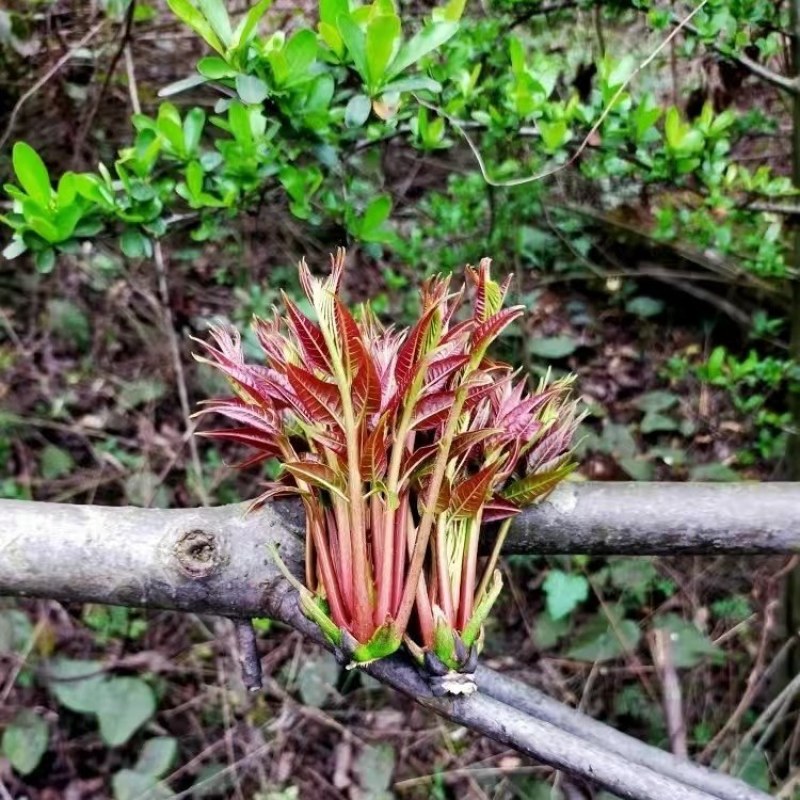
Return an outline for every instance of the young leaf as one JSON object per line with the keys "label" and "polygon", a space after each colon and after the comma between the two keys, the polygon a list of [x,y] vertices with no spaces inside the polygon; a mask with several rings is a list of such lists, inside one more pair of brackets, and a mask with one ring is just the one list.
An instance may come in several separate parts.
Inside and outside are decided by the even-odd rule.
{"label": "young leaf", "polygon": [[226,48],[231,44],[232,32],[230,22],[223,0],[199,0],[200,9],[205,16],[212,29]]}
{"label": "young leaf", "polygon": [[498,336],[500,332],[512,322],[523,314],[524,310],[524,306],[517,306],[501,310],[476,327],[471,338],[471,349],[475,352],[481,352]]}
{"label": "young leaf", "polygon": [[368,72],[366,58],[366,38],[364,33],[355,21],[347,14],[340,14],[337,19],[337,28],[357,71],[365,81],[368,81]]}
{"label": "young leaf", "polygon": [[561,481],[573,471],[577,465],[573,463],[566,463],[551,471],[540,473],[532,473],[518,480],[502,492],[503,498],[521,507],[526,506],[541,498],[548,493]]}
{"label": "young leaf", "polygon": [[230,44],[232,49],[237,49],[249,43],[256,31],[259,22],[271,5],[274,0],[259,0],[259,2],[252,6],[244,17],[240,21],[232,37]]}
{"label": "young leaf", "polygon": [[453,391],[438,391],[425,396],[416,406],[411,429],[422,431],[433,429],[443,424],[447,418],[455,396]]}
{"label": "young leaf", "polygon": [[360,238],[366,241],[373,239],[378,233],[380,228],[386,220],[391,212],[392,202],[389,195],[380,195],[372,200],[365,210],[359,228]]}
{"label": "young leaf", "polygon": [[341,399],[338,388],[335,384],[321,380],[309,372],[299,367],[289,364],[287,368],[287,376],[299,402],[301,412],[313,423],[331,423],[335,425],[340,425]]}
{"label": "young leaf", "polygon": [[19,182],[30,197],[43,208],[47,208],[49,204],[53,194],[48,171],[40,156],[32,147],[23,141],[19,141],[13,146],[12,157],[14,171]]}
{"label": "young leaf", "polygon": [[500,467],[500,463],[496,462],[482,469],[477,473],[453,488],[450,499],[449,512],[455,518],[469,518],[474,517],[484,504],[489,496],[493,481]]}
{"label": "young leaf", "polygon": [[331,25],[336,25],[340,15],[349,15],[349,0],[320,0],[319,5],[319,14],[321,22]]}
{"label": "young leaf", "polygon": [[295,32],[285,45],[283,52],[286,61],[287,71],[287,84],[295,83],[309,78],[311,68],[317,56],[318,49],[316,37],[310,29],[302,29]]}
{"label": "young leaf", "polygon": [[250,105],[257,105],[262,103],[267,97],[269,93],[268,87],[264,81],[254,75],[238,74],[235,80],[236,91],[243,103]]}
{"label": "young leaf", "polygon": [[199,144],[205,122],[205,112],[199,108],[193,108],[187,112],[183,125],[183,140],[186,156],[191,157],[195,155]]}
{"label": "young leaf", "polygon": [[375,93],[383,82],[384,75],[395,49],[395,44],[400,36],[400,18],[395,14],[389,15],[378,15],[369,21],[366,31],[365,52],[368,82],[371,93]]}
{"label": "young leaf", "polygon": [[204,15],[187,0],[167,0],[168,6],[177,17],[202,37],[209,46],[224,56],[226,48]]}
{"label": "young leaf", "polygon": [[445,21],[430,23],[407,42],[403,44],[386,72],[386,81],[391,80],[417,61],[449,40],[457,31],[459,26],[457,22]]}
{"label": "young leaf", "polygon": [[295,477],[316,487],[324,489],[348,503],[350,501],[344,491],[344,479],[328,466],[313,462],[288,462],[283,464],[283,468]]}

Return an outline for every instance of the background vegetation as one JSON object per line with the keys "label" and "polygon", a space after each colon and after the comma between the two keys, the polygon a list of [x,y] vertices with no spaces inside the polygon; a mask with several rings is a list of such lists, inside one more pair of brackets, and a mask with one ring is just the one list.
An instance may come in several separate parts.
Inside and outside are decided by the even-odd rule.
{"label": "background vegetation", "polygon": [[[500,0],[479,4],[314,4],[201,2],[14,0],[0,11],[0,172],[8,185],[2,209],[5,257],[0,266],[0,494],[5,497],[70,502],[174,506],[230,502],[256,494],[259,473],[234,474],[218,451],[191,438],[193,403],[220,390],[214,373],[191,362],[189,338],[224,320],[242,327],[254,312],[266,315],[282,289],[299,298],[293,265],[302,254],[319,270],[337,244],[349,246],[348,299],[370,300],[381,317],[403,323],[412,312],[418,280],[493,255],[497,271],[515,274],[514,294],[532,312],[501,341],[503,355],[529,372],[576,370],[588,415],[582,432],[580,476],[595,480],[728,480],[800,477],[788,436],[794,427],[800,326],[795,284],[793,140],[800,141],[791,2],[712,0],[702,3]],[[577,797],[581,787],[419,712],[263,619],[260,646],[273,679],[265,696],[249,697],[240,688],[228,623],[194,617],[38,601],[0,606],[1,790],[13,797]],[[787,559],[518,559],[504,565],[509,589],[488,630],[487,657],[563,699],[657,744],[671,747],[662,698],[666,672],[678,671],[688,752],[787,798],[798,796],[800,723],[791,691],[778,695],[792,673],[796,604]]]}

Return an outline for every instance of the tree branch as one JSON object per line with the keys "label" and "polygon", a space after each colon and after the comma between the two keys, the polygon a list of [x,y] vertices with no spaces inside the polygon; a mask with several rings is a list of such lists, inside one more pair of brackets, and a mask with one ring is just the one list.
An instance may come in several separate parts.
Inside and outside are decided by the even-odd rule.
{"label": "tree branch", "polygon": [[[737,63],[762,80],[790,94],[797,94],[800,90],[800,86],[794,78],[787,77],[774,71],[742,53],[734,53],[730,47],[707,42],[695,25],[684,25],[685,29],[697,37],[721,56]],[[673,16],[673,25],[679,24],[680,20],[677,16]]]}
{"label": "tree branch", "polygon": [[[236,618],[259,615],[263,608],[264,584],[277,578],[265,548],[269,542],[279,543],[284,551],[303,539],[304,525],[300,503],[276,502],[248,515],[245,504],[212,508],[171,510],[98,507],[0,500],[0,594],[39,595],[61,600],[153,606],[222,614]],[[505,553],[655,554],[767,554],[800,552],[800,483],[711,483],[565,482],[543,502],[516,517],[504,546]],[[290,548],[288,558],[301,558],[299,552]],[[185,578],[202,577],[200,584]],[[491,536],[482,537],[489,546]]]}
{"label": "tree branch", "polygon": [[[91,507],[0,500],[0,594],[43,596],[69,602],[93,602],[155,607],[222,615],[240,619],[265,615],[289,625],[325,646],[320,631],[301,614],[295,594],[267,554],[267,544],[278,544],[284,562],[296,574],[302,573],[303,523],[300,505],[288,502],[274,503],[250,515],[244,505],[184,510]],[[776,552],[799,548],[800,488],[797,484],[574,484],[565,486],[545,503],[521,516],[508,540],[512,551],[637,552],[648,538],[656,543],[654,552]],[[567,707],[529,687],[480,666],[477,676],[480,692],[468,698],[446,699],[433,697],[425,677],[402,655],[371,664],[366,671],[433,711],[555,767],[598,783],[622,797],[638,800],[762,800],[767,796],[732,778],[707,770],[647,745]],[[251,632],[240,629],[243,658],[252,660]],[[256,665],[248,664],[253,686],[258,684]]]}

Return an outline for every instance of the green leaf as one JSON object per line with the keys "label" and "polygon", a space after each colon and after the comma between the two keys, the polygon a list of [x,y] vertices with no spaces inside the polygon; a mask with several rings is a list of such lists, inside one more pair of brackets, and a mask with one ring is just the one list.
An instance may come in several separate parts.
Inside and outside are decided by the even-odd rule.
{"label": "green leaf", "polygon": [[105,680],[105,674],[102,670],[104,666],[99,662],[58,658],[51,661],[48,670],[48,681],[49,687],[60,704],[73,711],[80,713],[94,713],[98,692]]}
{"label": "green leaf", "polygon": [[231,43],[231,47],[238,48],[248,43],[256,32],[258,23],[271,5],[274,0],[260,0],[256,5],[252,6],[244,17],[240,21],[233,35]]}
{"label": "green leaf", "polygon": [[371,108],[371,101],[365,94],[358,94],[351,97],[346,107],[344,120],[346,126],[352,128],[361,126],[365,123],[369,116]]}
{"label": "green leaf", "polygon": [[310,70],[316,59],[318,51],[318,47],[316,37],[310,29],[301,29],[294,33],[287,42],[283,50],[288,72],[286,82],[291,84],[310,78]]}
{"label": "green leaf", "polygon": [[620,423],[607,423],[604,427],[597,447],[600,451],[616,457],[634,457],[637,453],[637,446],[636,441],[628,427]]}
{"label": "green leaf", "polygon": [[266,83],[255,75],[237,74],[235,81],[236,90],[242,102],[251,105],[262,104],[270,92]]}
{"label": "green leaf", "polygon": [[664,305],[663,301],[653,298],[644,296],[639,296],[632,299],[627,302],[625,308],[627,312],[643,318],[647,318],[655,316],[661,313],[664,309]]}
{"label": "green leaf", "polygon": [[457,22],[461,19],[466,4],[466,0],[449,0],[444,6],[433,10],[434,18],[452,22]]}
{"label": "green leaf", "polygon": [[36,151],[30,145],[20,140],[14,145],[12,153],[12,162],[17,179],[27,194],[37,203],[44,208],[48,207],[53,194],[48,171],[44,163]]}
{"label": "green leaf", "polygon": [[358,775],[360,787],[368,798],[387,798],[392,796],[388,791],[391,784],[396,760],[395,749],[390,745],[385,743],[376,745],[365,745],[355,762],[354,771]]}
{"label": "green leaf", "polygon": [[649,461],[639,457],[623,457],[619,459],[619,464],[629,477],[637,481],[649,481],[653,479],[654,471],[654,465]]}
{"label": "green leaf", "polygon": [[200,108],[193,108],[187,112],[183,122],[183,134],[185,151],[186,157],[191,157],[195,155],[197,150],[205,123],[206,116],[204,111]]}
{"label": "green leaf", "polygon": [[659,412],[651,411],[646,413],[640,424],[640,429],[643,434],[672,431],[677,430],[679,426],[676,420]]}
{"label": "green leaf", "polygon": [[348,498],[344,491],[344,482],[340,474],[330,467],[314,462],[298,462],[283,463],[283,468],[294,476],[317,487],[322,488],[348,502]]}
{"label": "green leaf", "polygon": [[300,668],[297,679],[299,693],[304,704],[317,708],[322,707],[331,695],[335,693],[335,685],[339,679],[340,668],[334,657],[326,652],[314,658],[306,660]]}
{"label": "green leaf", "polygon": [[401,30],[400,20],[397,14],[391,15],[379,15],[370,20],[367,27],[365,48],[368,82],[371,92],[375,93],[383,82],[385,71],[395,51],[395,45],[400,36]]}
{"label": "green leaf", "polygon": [[696,481],[721,482],[738,481],[741,476],[729,466],[720,463],[696,464],[690,469],[689,476],[691,480]]}
{"label": "green leaf", "polygon": [[567,573],[560,570],[551,570],[542,586],[546,596],[546,609],[553,620],[558,620],[569,615],[578,605],[586,600],[589,594],[589,584],[587,579],[582,575]]}
{"label": "green leaf", "polygon": [[191,89],[206,83],[208,79],[203,74],[196,74],[174,82],[162,88],[158,92],[158,97],[168,97]]}
{"label": "green leaf", "polygon": [[570,626],[570,620],[568,616],[555,621],[549,613],[540,613],[536,618],[532,632],[534,644],[541,650],[548,650],[556,646],[559,640],[568,633]]}
{"label": "green leaf", "polygon": [[539,357],[551,360],[559,360],[565,358],[575,352],[579,344],[578,340],[567,335],[534,339],[529,344],[528,349],[531,354]]}
{"label": "green leaf", "polygon": [[691,622],[685,620],[674,614],[669,614],[664,616],[658,617],[654,620],[654,627],[668,632],[670,640],[674,665],[679,668],[690,668],[696,666],[705,658],[710,657],[717,663],[724,661],[724,652],[716,645]]}
{"label": "green leaf", "polygon": [[7,655],[20,652],[27,648],[33,635],[34,629],[27,615],[18,609],[0,609],[0,655]]}
{"label": "green leaf", "polygon": [[153,776],[157,778],[162,776],[169,771],[176,760],[178,749],[178,743],[176,738],[168,736],[161,736],[149,739],[145,742],[135,766],[137,772]]}
{"label": "green leaf", "polygon": [[68,474],[74,466],[74,462],[69,452],[53,445],[47,445],[43,450],[41,456],[41,471],[42,477],[48,480],[53,480]]}
{"label": "green leaf", "polygon": [[226,47],[231,43],[232,33],[230,22],[223,0],[199,0],[199,6],[210,25],[221,41]]}
{"label": "green leaf", "polygon": [[156,700],[152,689],[144,680],[134,677],[118,677],[106,681],[97,689],[92,710],[98,717],[101,739],[111,747],[124,745],[136,731],[154,715],[156,708]]}
{"label": "green leaf", "polygon": [[18,238],[15,236],[9,244],[2,250],[2,256],[8,260],[12,260],[27,251],[27,246],[22,238]]}
{"label": "green leaf", "polygon": [[325,23],[332,26],[337,26],[340,15],[349,15],[349,0],[320,0],[319,5],[319,14],[321,22]]}
{"label": "green leaf", "polygon": [[546,122],[540,119],[537,124],[544,145],[550,152],[558,150],[569,138],[568,126],[566,120],[559,120],[551,122]]}
{"label": "green leaf", "polygon": [[365,81],[368,81],[368,72],[366,64],[366,38],[364,32],[348,14],[340,14],[337,20],[337,28],[357,71]]}
{"label": "green leaf", "polygon": [[208,56],[199,60],[197,64],[197,71],[204,77],[213,80],[217,80],[235,75],[236,71],[222,58],[218,56]]}
{"label": "green leaf", "polygon": [[641,410],[647,412],[661,412],[666,411],[675,406],[679,399],[677,395],[671,391],[661,390],[653,390],[642,395],[635,400],[634,405]]}
{"label": "green leaf", "polygon": [[598,613],[578,630],[573,647],[567,652],[567,656],[581,661],[600,662],[612,660],[621,656],[635,648],[640,640],[641,634],[637,624],[633,620],[623,619],[616,619],[613,626],[604,613]]}
{"label": "green leaf", "polygon": [[88,317],[79,307],[70,301],[57,298],[53,298],[47,302],[48,321],[50,329],[56,336],[71,343],[78,349],[85,349],[91,341],[91,329]]}
{"label": "green leaf", "polygon": [[381,92],[385,94],[396,93],[420,91],[428,91],[437,93],[442,91],[442,86],[438,81],[423,75],[413,75],[406,78],[401,78],[385,85],[381,87]]}
{"label": "green leaf", "polygon": [[0,750],[9,761],[14,770],[21,775],[27,775],[35,770],[47,749],[48,741],[48,727],[44,719],[30,709],[22,709],[14,718],[5,730],[0,745]]}
{"label": "green leaf", "polygon": [[129,769],[122,769],[112,776],[112,787],[114,795],[114,800],[169,800],[176,795],[164,784],[160,782],[152,775]]}
{"label": "green leaf", "polygon": [[127,228],[120,237],[120,246],[123,253],[127,258],[134,259],[140,259],[146,257],[148,253],[148,247],[149,241],[145,235],[137,228]]}
{"label": "green leaf", "polygon": [[200,11],[187,0],[167,0],[167,4],[174,14],[203,38],[209,46],[224,56],[226,48],[212,27]]}
{"label": "green leaf", "polygon": [[167,388],[163,381],[158,378],[149,378],[145,377],[125,382],[117,393],[117,401],[121,410],[128,411],[142,405],[160,400],[167,393]]}
{"label": "green leaf", "polygon": [[37,251],[35,255],[35,261],[38,272],[45,274],[49,274],[53,269],[55,265],[56,256],[54,248],[45,248],[45,249]]}
{"label": "green leaf", "polygon": [[735,769],[731,773],[750,785],[765,792],[769,792],[771,788],[771,777],[772,771],[769,759],[762,749],[750,745],[742,749],[738,756]]}
{"label": "green leaf", "polygon": [[378,232],[378,230],[388,218],[392,207],[392,202],[390,196],[384,194],[374,198],[369,204],[365,210],[361,221],[360,230],[360,236],[366,240]]}
{"label": "green leaf", "polygon": [[533,503],[549,493],[556,485],[570,474],[576,468],[576,464],[568,462],[544,472],[533,472],[518,479],[502,491],[503,498],[509,500],[519,507],[524,507]]}
{"label": "green leaf", "polygon": [[609,58],[607,61],[605,73],[607,86],[611,89],[615,89],[623,85],[632,73],[636,65],[635,57],[627,55],[617,61]]}
{"label": "green leaf", "polygon": [[[33,230],[36,233],[49,244],[54,244],[62,240],[57,227],[50,220],[40,216],[36,216],[25,213],[26,221]],[[25,207],[24,211],[29,210]]]}
{"label": "green leaf", "polygon": [[457,31],[459,26],[458,22],[444,21],[432,23],[426,26],[407,42],[402,45],[398,53],[387,71],[386,79],[390,80],[398,75],[410,66],[449,40]]}

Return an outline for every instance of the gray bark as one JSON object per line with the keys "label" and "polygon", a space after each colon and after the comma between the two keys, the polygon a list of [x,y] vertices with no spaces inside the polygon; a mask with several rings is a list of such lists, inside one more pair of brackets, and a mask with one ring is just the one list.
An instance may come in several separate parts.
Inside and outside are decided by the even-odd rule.
{"label": "gray bark", "polygon": [[800,553],[800,483],[658,483],[636,482],[567,482],[561,484],[548,499],[518,516],[511,528],[504,553],[562,553],[642,555]]}
{"label": "gray bark", "polygon": [[[296,503],[275,503],[252,515],[241,505],[209,509],[181,510],[88,507],[0,500],[0,595],[49,597],[67,602],[92,602],[163,608],[224,615],[237,619],[263,615],[284,622],[324,645],[320,632],[299,612],[296,595],[267,555],[266,544],[277,543],[286,565],[298,575],[302,572],[302,515]],[[595,782],[623,797],[639,800],[709,800],[756,800],[767,796],[735,780],[676,758],[572,710],[529,687],[481,667],[477,676],[480,692],[466,699],[435,699],[421,673],[401,655],[369,665],[367,671],[437,713],[506,744],[538,760]],[[611,552],[647,549],[630,544],[630,536],[641,542],[638,524],[625,519],[622,508],[641,520],[645,533],[693,552],[751,552],[756,545],[759,519],[773,553],[779,549],[776,541],[788,543],[800,523],[796,487],[743,486],[749,491],[732,492],[729,486],[684,486],[683,494],[672,493],[673,504],[690,498],[701,522],[689,525],[687,509],[670,509],[657,495],[666,486],[648,487],[649,494],[624,483],[606,487],[577,483],[524,516],[511,537],[510,550],[533,548],[540,552]],[[593,545],[591,536],[605,535],[603,546]],[[723,544],[723,524],[732,525]],[[731,514],[730,505],[738,506],[741,513]],[[729,504],[727,508],[714,509],[715,503]],[[564,536],[566,544],[558,546],[558,536]],[[592,507],[595,502],[608,518]]]}

